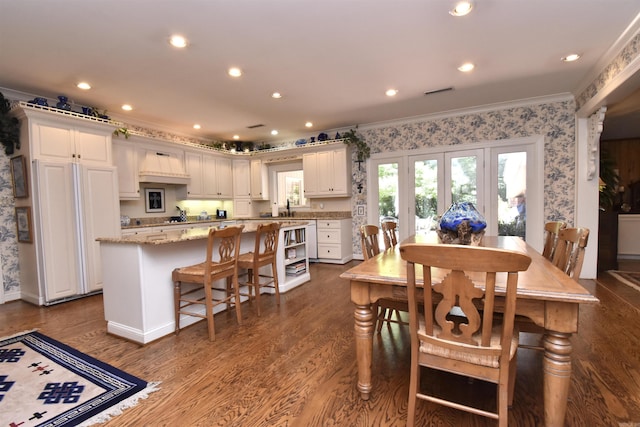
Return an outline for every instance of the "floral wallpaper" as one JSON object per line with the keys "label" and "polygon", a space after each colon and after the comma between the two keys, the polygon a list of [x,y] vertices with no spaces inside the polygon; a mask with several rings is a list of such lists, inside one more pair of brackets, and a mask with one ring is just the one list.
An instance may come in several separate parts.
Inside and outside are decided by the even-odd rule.
{"label": "floral wallpaper", "polygon": [[0,264],[2,267],[2,283],[4,287],[5,300],[19,299],[20,292],[17,238],[16,234],[15,207],[11,177],[9,158],[2,152],[0,155],[0,216],[1,220],[0,225]]}
{"label": "floral wallpaper", "polygon": [[[457,145],[538,135],[545,136],[544,186],[545,190],[544,213],[546,219],[562,220],[572,223],[574,218],[575,140],[575,102],[565,101],[508,108],[480,113],[473,113],[373,129],[359,129],[360,136],[370,145],[372,153],[389,152],[439,146]],[[353,167],[353,190],[354,222],[353,243],[354,253],[361,254],[358,227],[366,222],[367,177],[365,168]],[[357,215],[357,205],[365,205],[365,215]],[[357,189],[358,184],[364,185],[361,194]]]}
{"label": "floral wallpaper", "polygon": [[[544,134],[545,140],[544,183],[545,187],[544,217],[572,222],[574,218],[575,134],[575,112],[598,94],[606,85],[623,72],[640,56],[640,35],[636,35],[602,71],[596,79],[573,101],[546,103],[500,109],[479,113],[472,113],[434,119],[426,118],[422,121],[370,129],[361,128],[359,132],[374,153],[438,146],[465,144],[481,141],[496,140]],[[6,301],[20,298],[19,270],[14,205],[8,156],[0,154],[0,256],[2,284]],[[358,227],[366,221],[366,167],[359,168],[355,166],[353,170],[354,253],[361,253],[356,231]],[[180,137],[163,132],[131,127],[133,132],[156,136],[168,140],[203,144],[201,140]],[[365,206],[364,215],[358,215],[358,206]],[[362,185],[362,192],[357,188]]]}

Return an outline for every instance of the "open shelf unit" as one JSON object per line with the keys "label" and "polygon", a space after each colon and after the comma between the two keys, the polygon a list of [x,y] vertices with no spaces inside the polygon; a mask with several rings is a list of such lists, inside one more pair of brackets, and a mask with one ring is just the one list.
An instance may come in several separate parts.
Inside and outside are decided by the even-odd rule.
{"label": "open shelf unit", "polygon": [[280,291],[285,292],[310,280],[307,244],[307,225],[298,225],[300,226],[283,227],[280,231],[278,250],[278,258],[285,261],[278,263],[278,275]]}

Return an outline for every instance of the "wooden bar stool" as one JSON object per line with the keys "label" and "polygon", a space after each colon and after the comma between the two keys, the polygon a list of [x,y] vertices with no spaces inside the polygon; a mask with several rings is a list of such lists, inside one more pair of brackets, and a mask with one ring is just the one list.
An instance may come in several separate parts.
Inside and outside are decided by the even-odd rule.
{"label": "wooden bar stool", "polygon": [[[251,299],[255,298],[256,302],[258,316],[261,316],[260,296],[260,291],[263,287],[274,289],[278,307],[280,304],[280,298],[276,262],[276,256],[278,244],[280,225],[277,221],[269,224],[260,224],[256,232],[255,246],[254,251],[241,254],[238,259],[238,269],[247,269],[245,281],[239,282],[239,286],[248,285],[248,293],[240,295],[246,295]],[[271,275],[264,273],[260,274],[260,268],[271,265]]]}
{"label": "wooden bar stool", "polygon": [[[172,276],[174,288],[175,334],[179,334],[181,314],[203,318],[207,319],[208,334],[210,341],[215,341],[214,316],[213,309],[220,304],[226,304],[229,309],[231,305],[235,305],[238,324],[242,324],[242,317],[238,284],[238,262],[240,243],[240,238],[244,225],[228,227],[223,229],[213,228],[209,230],[205,261],[199,264],[173,269]],[[204,313],[200,310],[196,311],[193,305],[206,307]],[[226,279],[224,288],[217,284],[222,279]],[[214,261],[214,253],[217,249],[218,259]],[[197,284],[189,286],[185,284]]]}

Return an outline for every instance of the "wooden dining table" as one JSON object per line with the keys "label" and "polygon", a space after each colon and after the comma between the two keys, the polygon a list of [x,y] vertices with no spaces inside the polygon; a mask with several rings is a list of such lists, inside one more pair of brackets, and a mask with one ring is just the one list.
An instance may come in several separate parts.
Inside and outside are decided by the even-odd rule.
{"label": "wooden dining table", "polygon": [[[533,259],[529,269],[519,274],[517,293],[516,315],[526,317],[545,330],[542,340],[544,349],[543,370],[544,416],[546,426],[563,426],[571,376],[571,334],[578,332],[579,310],[580,304],[596,304],[600,301],[576,281],[570,278],[519,237],[509,236],[484,236],[481,246],[524,252]],[[355,306],[354,314],[355,322],[354,330],[358,371],[357,387],[362,399],[367,400],[372,392],[372,364],[373,338],[375,317],[371,310],[372,304],[382,298],[406,300],[406,263],[401,257],[399,249],[404,243],[438,243],[437,233],[428,233],[409,237],[398,246],[387,250],[342,273],[339,277],[350,280],[351,299]],[[504,294],[505,289],[499,283],[495,294]]]}

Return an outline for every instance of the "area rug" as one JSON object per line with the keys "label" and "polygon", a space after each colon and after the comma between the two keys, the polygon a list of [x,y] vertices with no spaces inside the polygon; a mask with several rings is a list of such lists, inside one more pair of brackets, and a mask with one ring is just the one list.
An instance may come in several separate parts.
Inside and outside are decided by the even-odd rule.
{"label": "area rug", "polygon": [[108,420],[111,416],[120,414],[123,409],[134,406],[138,401],[157,389],[157,383],[149,383],[89,356],[35,331],[31,331],[0,339],[0,426],[26,427],[31,426],[87,426]]}
{"label": "area rug", "polygon": [[640,272],[630,272],[613,270],[609,270],[608,273],[620,281],[637,290],[640,291]]}

